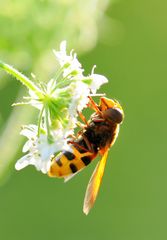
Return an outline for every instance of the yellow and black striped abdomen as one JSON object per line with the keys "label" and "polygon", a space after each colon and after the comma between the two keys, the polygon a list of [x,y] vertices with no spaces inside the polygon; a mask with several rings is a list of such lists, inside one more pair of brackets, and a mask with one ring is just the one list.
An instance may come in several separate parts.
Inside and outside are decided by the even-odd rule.
{"label": "yellow and black striped abdomen", "polygon": [[75,146],[72,146],[72,152],[66,151],[60,154],[60,156],[53,158],[48,174],[51,177],[59,177],[59,178],[68,176],[80,170],[86,166],[95,158],[97,154],[96,153],[86,152],[83,153],[79,152]]}

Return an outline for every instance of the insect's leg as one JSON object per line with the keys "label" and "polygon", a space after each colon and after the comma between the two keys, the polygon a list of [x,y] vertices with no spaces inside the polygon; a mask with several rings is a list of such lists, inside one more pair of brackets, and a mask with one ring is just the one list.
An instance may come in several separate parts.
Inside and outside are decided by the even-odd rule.
{"label": "insect's leg", "polygon": [[88,123],[85,117],[81,112],[77,111],[78,114],[81,119],[85,124],[86,125],[88,126]]}
{"label": "insect's leg", "polygon": [[93,97],[88,96],[89,100],[88,107],[89,107],[99,114],[101,115],[101,111],[99,110],[98,106],[94,101],[92,98]]}
{"label": "insect's leg", "polygon": [[68,137],[72,139],[76,140],[76,136],[72,134],[71,133]]}
{"label": "insect's leg", "polygon": [[104,122],[104,118],[93,118],[93,121],[96,122]]}
{"label": "insect's leg", "polygon": [[92,153],[94,153],[94,150],[92,145],[84,134],[82,136],[88,148],[88,151]]}
{"label": "insect's leg", "polygon": [[72,141],[68,141],[68,143],[78,147],[79,148],[85,151],[85,152],[89,152],[89,150],[82,146],[81,146],[76,142]]}
{"label": "insect's leg", "polygon": [[108,106],[105,100],[103,99],[105,98],[100,98],[100,106],[102,107],[103,106],[108,107]]}
{"label": "insect's leg", "polygon": [[[76,124],[77,126],[78,127],[82,129],[78,132],[81,133],[79,132],[83,131],[84,128],[85,130],[85,126],[87,126],[78,121]],[[78,134],[77,133],[77,135],[78,135]],[[79,134],[79,135],[80,135],[81,134]]]}
{"label": "insect's leg", "polygon": [[77,132],[77,136],[83,135],[84,130],[85,128],[85,124],[84,126],[81,130]]}
{"label": "insect's leg", "polygon": [[92,145],[84,134],[83,133],[82,137],[86,144],[87,148],[83,146],[82,146],[76,142],[74,141],[68,141],[68,143],[78,147],[78,148],[82,149],[86,152],[94,153],[94,150]]}
{"label": "insect's leg", "polygon": [[83,124],[80,122],[79,121],[76,123],[79,128],[80,128],[82,129],[77,132],[77,136],[78,136],[82,135],[83,131],[88,125],[88,123],[84,115],[80,112],[78,112],[78,116],[79,115],[81,119],[85,124]]}

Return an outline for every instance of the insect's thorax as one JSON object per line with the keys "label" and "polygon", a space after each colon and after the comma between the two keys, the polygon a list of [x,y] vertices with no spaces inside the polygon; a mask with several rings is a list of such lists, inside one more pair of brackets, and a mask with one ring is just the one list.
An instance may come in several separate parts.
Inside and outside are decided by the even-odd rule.
{"label": "insect's thorax", "polygon": [[95,121],[92,120],[89,124],[89,125],[85,130],[83,134],[94,147],[95,150],[98,151],[108,146],[108,147],[112,145],[114,142],[117,135],[119,125],[114,123],[113,124],[104,120],[105,121],[100,121],[98,122],[97,120]]}

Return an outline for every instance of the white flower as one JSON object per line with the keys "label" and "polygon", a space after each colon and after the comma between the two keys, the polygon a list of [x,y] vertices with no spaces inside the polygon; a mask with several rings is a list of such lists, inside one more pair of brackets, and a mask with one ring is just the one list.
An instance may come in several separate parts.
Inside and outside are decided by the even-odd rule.
{"label": "white flower", "polygon": [[77,111],[81,112],[84,107],[86,107],[86,103],[87,104],[89,99],[88,98],[89,94],[90,96],[90,91],[89,86],[81,81],[76,81],[74,85],[74,86],[73,90],[74,89],[72,93],[73,97],[71,102],[69,106],[69,110],[70,114],[75,116],[76,112]]}
{"label": "white flower", "polygon": [[66,52],[66,41],[62,41],[60,45],[60,51],[57,51],[53,50],[54,53],[60,65],[63,69],[63,77],[67,77],[69,78],[73,76],[74,75],[82,74],[84,70],[80,67],[82,67],[80,62],[78,61],[76,53],[73,54],[73,49],[70,53],[70,55],[67,55]]}
{"label": "white flower", "polygon": [[108,82],[108,79],[102,75],[96,74],[92,73],[94,74],[91,74],[90,78],[92,79],[92,84],[91,82],[90,88],[92,93],[95,94],[97,90],[102,86],[100,85],[104,85],[103,84]]}
{"label": "white flower", "polygon": [[47,173],[48,169],[49,169],[51,160],[51,156],[52,156],[56,153],[63,150],[69,150],[69,147],[67,143],[68,139],[67,137],[65,141],[64,140],[65,135],[62,135],[62,131],[58,130],[54,133],[56,141],[53,143],[49,143],[46,134],[40,134],[39,138],[38,136],[38,127],[35,125],[28,125],[23,127],[23,130],[19,133],[24,136],[25,136],[29,139],[28,140],[23,147],[23,153],[28,152],[28,153],[17,161],[15,165],[16,170],[19,170],[29,165],[33,165],[35,166],[37,170],[44,172],[42,173]]}

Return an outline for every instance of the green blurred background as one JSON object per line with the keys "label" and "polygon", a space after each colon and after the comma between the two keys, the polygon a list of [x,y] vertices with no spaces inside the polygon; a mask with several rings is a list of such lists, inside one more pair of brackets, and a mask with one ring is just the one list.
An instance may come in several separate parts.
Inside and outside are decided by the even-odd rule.
{"label": "green blurred background", "polygon": [[167,116],[166,104],[167,74],[167,4],[165,0],[157,1],[131,0],[109,1],[45,0],[41,1],[29,0],[24,1],[18,0],[0,0],[0,59],[13,65],[29,76],[32,71],[41,80],[49,79],[55,69],[55,61],[51,49],[58,47],[61,40],[67,39],[69,47],[76,50],[86,72],[90,72],[92,65],[97,64],[96,72],[107,76],[110,80],[109,84],[102,87],[101,92],[105,92],[109,97],[118,99],[123,106],[125,113],[125,120],[123,124],[117,141],[110,153],[100,193],[93,209],[87,217],[82,212],[83,200],[87,183],[94,168],[95,162],[72,180],[65,184],[61,180],[49,178],[36,171],[32,166],[17,173],[14,169],[14,164],[21,155],[21,141],[26,140],[19,136],[20,125],[29,122],[33,122],[36,118],[31,108],[19,107],[12,109],[11,104],[21,98],[24,91],[19,83],[1,71],[0,76],[0,129],[1,133],[0,146],[0,177],[1,181],[0,194],[0,239],[9,240],[61,239],[66,240],[84,239],[91,240],[95,239],[118,240],[150,240],[167,239],[167,142],[166,138],[167,134],[166,122]]}

